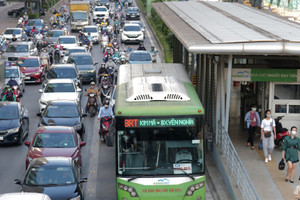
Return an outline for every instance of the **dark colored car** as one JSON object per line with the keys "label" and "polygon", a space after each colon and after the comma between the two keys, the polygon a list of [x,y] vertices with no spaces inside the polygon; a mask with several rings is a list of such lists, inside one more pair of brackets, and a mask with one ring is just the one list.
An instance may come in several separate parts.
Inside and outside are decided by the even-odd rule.
{"label": "dark colored car", "polygon": [[7,2],[5,1],[7,0],[0,0],[0,6],[5,6]]}
{"label": "dark colored car", "polygon": [[72,157],[76,161],[79,166],[81,166],[81,147],[86,145],[86,142],[81,141],[80,137],[74,128],[70,127],[60,126],[49,126],[45,127],[39,127],[36,132],[31,142],[27,141],[23,143],[29,147],[28,152],[26,158],[26,169],[31,161],[35,158],[42,157],[57,157],[55,156]]}
{"label": "dark colored car", "polygon": [[93,81],[96,82],[96,69],[95,65],[98,63],[94,63],[92,56],[90,53],[71,53],[67,61],[67,63],[73,64],[74,63],[78,69],[80,74],[82,75],[82,81],[85,82],[89,82]]}
{"label": "dark colored car", "polygon": [[110,5],[109,0],[99,0],[98,2],[97,0],[97,5],[100,6],[106,6],[109,10]]}
{"label": "dark colored car", "polygon": [[37,114],[41,116],[41,120],[39,126],[54,126],[52,125],[63,126],[74,127],[74,128],[81,136],[85,133],[85,128],[83,122],[83,117],[87,116],[82,110],[80,103],[75,101],[70,101],[60,100],[58,101],[54,101],[48,102],[47,106],[46,107],[42,113]]}
{"label": "dark colored car", "polygon": [[66,200],[77,199],[84,200],[83,187],[83,183],[87,182],[87,178],[81,178],[81,169],[72,158],[64,157],[40,157],[32,160],[26,172],[25,176],[23,180],[15,179],[15,184],[21,185],[21,192],[34,192],[47,194],[52,200]]}
{"label": "dark colored car", "polygon": [[20,7],[22,8],[15,9],[8,11],[8,16],[14,17],[18,17],[22,14],[25,13],[26,10],[25,7]]}
{"label": "dark colored car", "polygon": [[66,30],[62,30],[56,29],[58,30],[49,30],[46,35],[46,40],[48,44],[52,44],[56,43],[58,39],[60,36],[64,36],[67,35],[67,34]]}
{"label": "dark colored car", "polygon": [[135,19],[139,20],[140,18],[140,12],[138,8],[136,7],[128,7],[126,14],[126,20]]}
{"label": "dark colored car", "polygon": [[17,66],[19,66],[22,72],[25,76],[25,83],[42,83],[43,81],[43,77],[45,73],[45,68],[42,64],[38,56],[30,56],[26,57],[22,57],[17,60],[16,65]]}
{"label": "dark colored car", "polygon": [[81,89],[82,87],[82,75],[80,75],[78,70],[76,66],[73,64],[56,64],[51,66],[45,77],[45,81],[46,80],[44,85],[51,79],[72,79],[76,85],[78,85]]}
{"label": "dark colored car", "polygon": [[22,144],[24,138],[28,135],[29,131],[29,117],[28,112],[21,103],[17,102],[13,102],[1,101],[0,104],[0,144],[8,144],[15,143]]}

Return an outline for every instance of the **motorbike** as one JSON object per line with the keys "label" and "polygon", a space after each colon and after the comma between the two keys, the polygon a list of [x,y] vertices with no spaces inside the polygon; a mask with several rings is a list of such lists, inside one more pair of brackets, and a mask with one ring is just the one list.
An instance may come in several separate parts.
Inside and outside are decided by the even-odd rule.
{"label": "motorbike", "polygon": [[42,40],[39,40],[36,42],[36,46],[39,53],[43,47],[43,45],[44,45]]}
{"label": "motorbike", "polygon": [[157,54],[157,51],[153,51],[152,53],[150,50],[150,54],[152,58],[152,62],[155,63],[157,62],[156,58]]}
{"label": "motorbike", "polygon": [[14,95],[16,99],[17,102],[20,102],[20,99],[22,96],[21,92],[18,85],[15,85],[11,87]]}
{"label": "motorbike", "polygon": [[107,66],[107,69],[109,74],[108,74],[110,78],[110,81],[113,85],[114,83],[114,74],[115,70],[113,66]]}
{"label": "motorbike", "polygon": [[24,20],[21,16],[18,20],[17,24],[17,28],[22,28],[24,24]]}
{"label": "motorbike", "polygon": [[101,85],[102,90],[101,91],[101,102],[103,105],[105,101],[109,99],[110,99],[111,93],[111,88],[110,90],[111,85],[107,84],[103,85]]}
{"label": "motorbike", "polygon": [[105,142],[107,146],[112,146],[112,135],[109,131],[110,126],[112,122],[112,118],[107,116],[102,118],[101,117],[102,125],[102,126],[100,130],[100,139],[104,142]]}
{"label": "motorbike", "polygon": [[275,121],[276,127],[276,138],[275,143],[278,147],[282,147],[283,142],[285,137],[289,135],[288,129],[282,127],[282,123],[279,121],[285,116],[279,116],[273,121]]}
{"label": "motorbike", "polygon": [[108,40],[102,40],[101,43],[103,53],[104,53],[106,48],[108,44]]}
{"label": "motorbike", "polygon": [[60,50],[56,49],[54,53],[54,57],[55,63],[59,63],[61,55],[60,57]]}
{"label": "motorbike", "polygon": [[49,60],[51,66],[53,63],[53,53],[51,52],[49,52]]}
{"label": "motorbike", "polygon": [[88,112],[92,118],[96,115],[97,111],[97,98],[95,93],[89,93],[88,96],[87,113]]}
{"label": "motorbike", "polygon": [[119,44],[115,39],[112,43],[112,46],[115,51],[116,49],[119,50]]}

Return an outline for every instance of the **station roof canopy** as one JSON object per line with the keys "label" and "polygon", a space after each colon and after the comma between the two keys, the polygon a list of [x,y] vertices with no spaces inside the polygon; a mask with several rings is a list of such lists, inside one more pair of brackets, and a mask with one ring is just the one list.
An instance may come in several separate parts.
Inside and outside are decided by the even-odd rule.
{"label": "station roof canopy", "polygon": [[159,16],[189,52],[203,54],[232,54],[255,55],[300,55],[300,24],[275,15],[267,11],[263,11],[244,5],[234,3],[218,2],[196,1],[174,1],[170,2],[153,3],[152,6]]}

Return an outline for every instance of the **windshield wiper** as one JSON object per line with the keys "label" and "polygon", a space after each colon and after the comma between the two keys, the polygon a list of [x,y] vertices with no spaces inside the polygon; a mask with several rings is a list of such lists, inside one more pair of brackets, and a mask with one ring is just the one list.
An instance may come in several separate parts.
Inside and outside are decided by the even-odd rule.
{"label": "windshield wiper", "polygon": [[189,177],[193,180],[194,180],[196,179],[185,171],[181,169],[181,170],[185,175]]}

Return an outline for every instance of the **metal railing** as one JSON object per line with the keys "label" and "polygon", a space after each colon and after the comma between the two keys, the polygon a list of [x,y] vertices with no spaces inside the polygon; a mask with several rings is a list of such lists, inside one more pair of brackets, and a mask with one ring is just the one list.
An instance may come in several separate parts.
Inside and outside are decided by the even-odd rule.
{"label": "metal railing", "polygon": [[248,175],[248,174],[239,157],[227,131],[226,132],[220,121],[219,120],[218,125],[218,136],[214,139],[216,139],[216,145],[220,148],[221,152],[224,157],[226,163],[225,164],[230,171],[230,175],[233,177],[236,182],[236,184],[240,191],[244,200],[258,200],[260,199]]}

